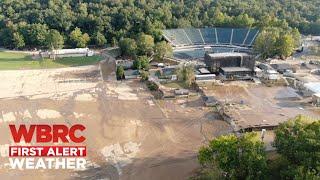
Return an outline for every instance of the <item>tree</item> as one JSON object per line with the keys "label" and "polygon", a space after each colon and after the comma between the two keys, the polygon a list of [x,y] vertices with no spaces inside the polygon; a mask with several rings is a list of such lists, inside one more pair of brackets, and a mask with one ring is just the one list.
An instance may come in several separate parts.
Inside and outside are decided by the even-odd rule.
{"label": "tree", "polygon": [[50,30],[47,37],[48,48],[51,49],[59,49],[63,48],[64,44],[64,39],[62,35],[60,35],[60,33],[56,30],[52,29],[54,30]]}
{"label": "tree", "polygon": [[192,26],[189,20],[185,18],[179,18],[181,19],[177,19],[176,22],[176,27],[181,28],[183,28],[192,27]]}
{"label": "tree", "polygon": [[267,57],[271,57],[277,54],[277,48],[276,44],[279,37],[279,29],[269,28],[267,29],[262,31],[257,38],[254,45],[254,50],[262,55],[262,57],[266,58]]}
{"label": "tree", "polygon": [[137,39],[137,43],[138,51],[140,55],[151,55],[153,52],[154,44],[154,40],[152,36],[144,34],[141,34]]}
{"label": "tree", "polygon": [[94,37],[94,41],[96,45],[102,47],[106,45],[107,41],[105,37],[102,33],[98,32],[97,32]]}
{"label": "tree", "polygon": [[286,167],[286,169],[281,169],[280,174],[281,178],[283,179],[287,179],[304,180],[320,180],[320,175],[314,170],[309,170],[304,167],[306,166],[297,166],[288,164]]}
{"label": "tree", "polygon": [[145,28],[146,33],[152,35],[152,37],[153,37],[155,41],[160,41],[162,38],[162,29],[165,29],[165,27],[162,22],[161,22],[157,20],[156,19],[153,23],[150,19],[151,18],[146,18],[146,23]]}
{"label": "tree", "polygon": [[146,71],[141,71],[140,74],[142,82],[143,81],[147,81],[149,78],[149,73]]}
{"label": "tree", "polygon": [[111,42],[111,46],[117,46],[118,44],[118,42],[116,38],[114,37],[112,37]]}
{"label": "tree", "polygon": [[294,28],[291,33],[292,36],[294,40],[295,44],[295,48],[298,48],[301,44],[301,35],[298,29],[296,28]]}
{"label": "tree", "polygon": [[147,56],[139,56],[138,59],[141,63],[141,67],[142,69],[147,70],[149,69],[149,60]]}
{"label": "tree", "polygon": [[200,149],[198,156],[199,161],[202,166],[211,167],[217,166],[221,170],[225,173],[227,179],[265,179],[266,175],[267,166],[266,159],[266,154],[264,148],[263,142],[258,138],[256,133],[247,133],[238,138],[233,134],[220,137],[210,141],[209,145]]}
{"label": "tree", "polygon": [[[223,1],[211,0],[193,1],[189,0],[185,1],[135,1],[131,0],[127,1],[105,1],[97,0],[93,1],[59,0],[39,0],[35,1],[29,0],[2,0],[0,3],[0,31],[6,28],[13,27],[12,32],[19,32],[24,38],[26,47],[44,47],[42,39],[33,41],[33,37],[30,39],[28,33],[22,33],[19,24],[24,22],[26,27],[41,25],[47,26],[47,29],[56,29],[64,37],[69,37],[73,27],[79,27],[84,35],[85,32],[92,37],[92,42],[97,45],[94,37],[96,32],[101,32],[111,44],[116,45],[117,41],[123,38],[136,38],[142,33],[151,35],[157,43],[162,40],[162,30],[183,27],[194,27],[196,28],[217,26],[228,27],[236,27],[234,26],[246,27],[255,26],[261,29],[268,27],[276,27],[282,29],[287,32],[292,28],[296,28],[304,34],[320,35],[320,20],[318,0],[310,0],[306,1],[296,0],[291,0],[290,3],[279,3],[279,1],[227,0]],[[0,34],[0,40],[4,40],[7,48],[13,45],[6,42],[12,41],[12,33],[10,39],[3,34]],[[76,43],[68,39],[65,46],[72,46],[76,47]]]}
{"label": "tree", "polygon": [[260,33],[255,42],[254,47],[255,51],[259,53],[264,57],[272,57],[276,55],[282,56],[283,57],[287,57],[291,55],[294,51],[295,47],[298,47],[300,43],[300,35],[298,31],[297,30],[287,31],[279,28],[275,28],[271,27],[272,28],[266,28]]}
{"label": "tree", "polygon": [[307,31],[308,32],[312,34],[316,34],[319,35],[320,33],[319,34],[320,30],[320,20],[319,18],[316,22],[310,23],[309,27]]}
{"label": "tree", "polygon": [[84,33],[82,37],[82,41],[79,42],[78,46],[81,47],[86,47],[86,46],[90,40],[90,36],[86,33]]}
{"label": "tree", "polygon": [[254,19],[249,17],[248,14],[240,14],[239,16],[235,17],[233,21],[235,22],[233,24],[237,27],[250,27],[254,24],[255,20]]}
{"label": "tree", "polygon": [[147,84],[148,89],[151,91],[158,91],[159,90],[159,86],[154,82],[148,81]]}
{"label": "tree", "polygon": [[13,43],[14,47],[19,49],[24,47],[25,45],[24,38],[20,33],[16,32],[14,33],[13,34]]}
{"label": "tree", "polygon": [[183,66],[179,68],[177,74],[178,74],[178,78],[179,80],[184,82],[186,85],[190,87],[193,83],[194,83],[195,79],[194,67],[191,65],[183,65]]}
{"label": "tree", "polygon": [[133,64],[133,68],[136,69],[140,70],[141,69],[148,70],[149,68],[149,61],[147,56],[139,56],[138,58],[134,60]]}
{"label": "tree", "polygon": [[86,47],[87,44],[90,40],[90,38],[88,34],[86,33],[82,34],[81,30],[78,27],[74,29],[70,34],[70,38],[71,44],[74,46],[72,47],[77,47],[81,48]]}
{"label": "tree", "polygon": [[214,10],[214,14],[213,17],[214,17],[213,21],[213,25],[218,26],[220,26],[226,23],[226,18],[227,18],[225,14],[221,12],[220,7],[216,7]]}
{"label": "tree", "polygon": [[2,30],[1,28],[0,35],[0,44],[5,47],[8,48],[14,48],[12,47],[13,43],[12,41],[13,39],[13,30],[10,28],[3,28]]}
{"label": "tree", "polygon": [[118,66],[116,70],[116,76],[118,80],[120,80],[125,79],[124,70],[123,66]]}
{"label": "tree", "polygon": [[299,177],[301,178],[314,175],[320,177],[320,168],[319,170],[320,158],[320,121],[312,121],[307,118],[302,116],[299,116],[294,119],[288,121],[279,125],[275,132],[275,136],[274,145],[277,149],[277,152],[287,159],[289,162],[288,169],[282,173],[286,179],[294,179],[294,177]]}
{"label": "tree", "polygon": [[41,24],[32,24],[28,26],[27,25],[28,31],[28,37],[23,37],[26,39],[28,39],[27,42],[31,43],[28,45],[41,47],[47,46],[47,39],[46,39],[48,35],[48,29],[47,25]]}
{"label": "tree", "polygon": [[165,56],[170,57],[172,56],[173,52],[171,45],[170,45],[164,41],[162,41],[156,44],[154,49],[155,53],[155,58],[158,60],[163,60],[163,59]]}
{"label": "tree", "polygon": [[280,36],[277,41],[276,48],[277,46],[278,54],[281,56],[287,57],[291,55],[294,51],[295,46],[295,42],[292,36],[290,35],[292,34],[285,34],[281,36]]}
{"label": "tree", "polygon": [[135,57],[137,50],[137,45],[134,39],[127,38],[123,38],[123,39],[119,41],[119,45],[121,52],[121,54],[126,56]]}
{"label": "tree", "polygon": [[139,70],[141,69],[141,61],[139,59],[135,59],[133,63],[133,68]]}

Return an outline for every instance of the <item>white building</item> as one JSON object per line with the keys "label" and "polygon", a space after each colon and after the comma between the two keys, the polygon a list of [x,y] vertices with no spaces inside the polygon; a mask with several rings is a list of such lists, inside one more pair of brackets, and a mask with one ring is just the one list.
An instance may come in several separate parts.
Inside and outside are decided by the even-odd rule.
{"label": "white building", "polygon": [[316,106],[320,106],[320,93],[316,93],[318,94],[314,94],[312,97],[312,104]]}
{"label": "white building", "polygon": [[276,71],[272,69],[268,69],[270,70],[266,70],[263,76],[265,79],[270,80],[279,80],[280,78],[279,73]]}
{"label": "white building", "polygon": [[48,57],[53,59],[57,58],[70,57],[76,57],[93,56],[94,54],[94,52],[90,50],[88,49],[90,48],[76,48],[74,49],[59,49],[50,51],[42,52],[39,54],[43,57]]}
{"label": "white building", "polygon": [[312,96],[318,94],[320,94],[320,82],[310,82],[306,83],[302,86],[304,86],[303,95],[306,96]]}

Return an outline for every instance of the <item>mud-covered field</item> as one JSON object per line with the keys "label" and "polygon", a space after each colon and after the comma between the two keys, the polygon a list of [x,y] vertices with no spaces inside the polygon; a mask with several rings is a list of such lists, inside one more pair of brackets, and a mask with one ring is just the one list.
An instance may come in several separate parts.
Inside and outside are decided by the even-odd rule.
{"label": "mud-covered field", "polygon": [[[111,76],[102,78],[101,75],[109,73],[100,73],[99,66],[90,66],[86,67],[54,70],[12,71],[3,71],[2,74],[5,79],[0,84],[0,146],[1,150],[0,157],[0,179],[18,179],[22,177],[26,179],[138,179],[187,179],[198,166],[196,155],[198,150],[207,140],[219,135],[227,133],[231,131],[230,125],[220,120],[209,108],[204,108],[200,97],[195,97],[187,100],[185,99],[165,101],[154,100],[152,96],[142,83],[135,81],[116,82]],[[88,149],[88,154],[86,158],[88,162],[86,170],[79,171],[73,170],[42,170],[38,171],[26,170],[9,170],[8,165],[7,149],[9,144],[13,144],[8,125],[13,123],[18,124],[49,124],[53,123],[74,124],[79,123],[86,126],[85,135],[87,139],[84,144]]]}

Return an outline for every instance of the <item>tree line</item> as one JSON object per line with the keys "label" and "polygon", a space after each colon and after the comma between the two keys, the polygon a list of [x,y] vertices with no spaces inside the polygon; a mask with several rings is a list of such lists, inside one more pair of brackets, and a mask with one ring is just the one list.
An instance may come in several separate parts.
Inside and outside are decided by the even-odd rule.
{"label": "tree line", "polygon": [[277,154],[266,152],[265,148],[260,136],[256,133],[246,133],[239,137],[232,135],[222,136],[213,140],[206,146],[200,149],[198,157],[199,161],[204,171],[194,179],[282,179],[300,179],[298,180],[320,179],[320,137],[320,121],[312,121],[303,116],[299,116],[282,124],[275,130],[275,138],[273,145],[276,149]]}
{"label": "tree line", "polygon": [[4,0],[0,2],[0,45],[9,48],[48,48],[75,47],[84,47],[90,45],[96,46],[117,45],[121,39],[126,38],[136,39],[137,36],[142,33],[151,35],[156,43],[162,40],[162,30],[168,28],[201,27],[219,26],[224,27],[257,27],[263,29],[267,27],[280,27],[280,31],[287,32],[291,31],[291,27],[297,28],[301,32],[307,34],[320,34],[320,7],[317,0],[299,1],[301,0],[264,1],[242,0],[152,0],[78,0],[38,0],[34,1],[26,0]]}

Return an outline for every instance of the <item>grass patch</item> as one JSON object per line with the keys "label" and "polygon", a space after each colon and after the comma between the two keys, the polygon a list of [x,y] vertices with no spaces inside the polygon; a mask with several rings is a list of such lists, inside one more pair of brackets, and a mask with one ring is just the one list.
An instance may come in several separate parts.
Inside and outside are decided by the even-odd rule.
{"label": "grass patch", "polygon": [[57,59],[54,61],[50,60],[56,64],[59,64],[67,67],[74,66],[78,66],[89,65],[94,64],[102,60],[102,57],[100,56],[93,56],[89,57],[69,57],[58,59]]}
{"label": "grass patch", "polygon": [[1,52],[0,50],[0,70],[8,70],[29,69],[37,69],[56,68],[69,67],[78,66],[89,65],[94,64],[102,60],[102,56],[80,57],[68,57],[54,60],[46,58],[46,59],[33,60],[31,56],[25,53],[7,52]]}

